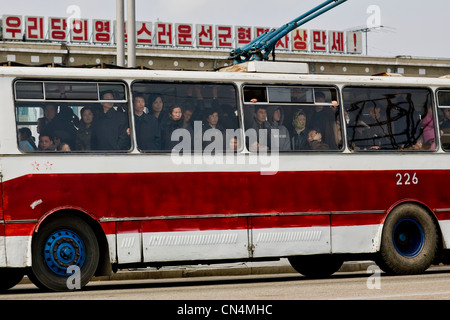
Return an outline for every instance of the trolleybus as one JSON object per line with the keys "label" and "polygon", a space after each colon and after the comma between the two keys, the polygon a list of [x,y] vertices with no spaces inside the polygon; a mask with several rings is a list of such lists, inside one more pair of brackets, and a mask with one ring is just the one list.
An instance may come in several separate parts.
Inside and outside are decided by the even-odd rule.
{"label": "trolleybus", "polygon": [[422,273],[433,263],[445,262],[450,236],[450,198],[445,184],[450,181],[450,80],[445,78],[421,78],[378,76],[334,76],[305,74],[303,64],[250,62],[221,72],[70,68],[0,67],[0,170],[1,186],[0,229],[0,288],[5,289],[15,286],[25,274],[39,287],[52,290],[68,290],[68,278],[78,269],[82,288],[93,276],[106,275],[126,267],[266,260],[287,258],[295,269],[306,276],[321,277],[333,274],[346,261],[371,258],[386,272],[394,274]]}

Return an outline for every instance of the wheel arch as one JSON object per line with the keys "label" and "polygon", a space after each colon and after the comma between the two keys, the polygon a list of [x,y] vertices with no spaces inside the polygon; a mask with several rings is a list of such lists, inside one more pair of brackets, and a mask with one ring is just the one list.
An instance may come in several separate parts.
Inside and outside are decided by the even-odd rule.
{"label": "wheel arch", "polygon": [[407,204],[411,204],[420,207],[425,210],[428,214],[433,220],[436,227],[439,238],[438,248],[441,252],[444,248],[445,244],[441,226],[437,217],[434,211],[428,206],[424,202],[414,199],[405,199],[399,201],[395,203],[387,210],[379,230],[377,237],[377,242],[378,246],[377,251],[381,250],[380,249],[381,243],[381,239],[384,229],[384,225],[388,217],[391,213],[393,211],[400,206]]}
{"label": "wheel arch", "polygon": [[[65,207],[63,208],[59,208],[52,211],[41,217],[36,225],[34,233],[37,233],[42,226],[56,219],[63,219],[64,216],[71,215],[80,218],[90,226],[96,236],[100,252],[99,260],[97,269],[95,274],[96,276],[111,275],[112,273],[112,266],[110,260],[110,252],[108,243],[106,235],[97,219],[95,217],[79,208],[69,208]],[[33,235],[32,242],[34,238]]]}

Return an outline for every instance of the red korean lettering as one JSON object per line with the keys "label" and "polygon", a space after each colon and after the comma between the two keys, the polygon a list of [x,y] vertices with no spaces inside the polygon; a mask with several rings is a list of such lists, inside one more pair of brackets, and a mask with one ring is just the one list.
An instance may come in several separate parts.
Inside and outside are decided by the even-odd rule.
{"label": "red korean lettering", "polygon": [[172,24],[168,23],[157,23],[156,30],[156,44],[159,45],[172,45]]}
{"label": "red korean lettering", "polygon": [[67,20],[64,18],[60,18],[50,17],[49,20],[49,39],[53,41],[62,41],[66,40],[67,36]]}
{"label": "red korean lettering", "polygon": [[313,30],[312,33],[312,47],[313,51],[325,51],[327,50],[326,45],[326,33],[325,31],[317,30]]}
{"label": "red korean lettering", "polygon": [[303,29],[297,29],[292,32],[292,50],[305,51],[307,51],[308,47],[308,35],[307,30]]}
{"label": "red korean lettering", "polygon": [[230,26],[216,26],[217,48],[218,47],[224,47],[229,48],[233,46],[232,41],[232,27]]}
{"label": "red korean lettering", "polygon": [[176,35],[177,45],[180,46],[193,46],[193,29],[192,25],[188,24],[177,24],[176,27]]}
{"label": "red korean lettering", "polygon": [[29,17],[29,16],[25,18],[26,20],[25,24],[26,28],[26,39],[29,40],[43,40],[44,38],[44,18],[42,17]]}
{"label": "red korean lettering", "polygon": [[329,31],[330,53],[331,52],[340,52],[340,53],[344,52],[344,34],[343,32],[335,31]]}
{"label": "red korean lettering", "polygon": [[105,43],[109,43],[111,40],[111,21],[105,20],[93,20],[93,25],[94,29],[93,32],[94,38],[94,42]]}
{"label": "red korean lettering", "polygon": [[3,38],[6,39],[22,39],[22,16],[3,16]]}
{"label": "red korean lettering", "polygon": [[88,42],[88,20],[86,19],[74,19],[73,21],[72,19],[72,24],[71,41],[82,42]]}
{"label": "red korean lettering", "polygon": [[238,46],[247,44],[251,42],[252,27],[236,27],[236,45]]}
{"label": "red korean lettering", "polygon": [[213,26],[211,25],[197,25],[197,46],[200,47],[213,47]]}
{"label": "red korean lettering", "polygon": [[151,44],[152,42],[152,31],[151,33],[152,27],[152,23],[150,22],[143,22],[139,21],[141,22],[136,22],[136,29],[137,35],[136,40],[137,44]]}

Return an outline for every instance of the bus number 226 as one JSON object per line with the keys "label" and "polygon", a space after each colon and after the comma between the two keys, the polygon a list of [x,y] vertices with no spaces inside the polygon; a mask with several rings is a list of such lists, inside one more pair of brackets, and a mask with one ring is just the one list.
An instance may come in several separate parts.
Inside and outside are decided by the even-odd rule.
{"label": "bus number 226", "polygon": [[396,175],[397,179],[398,179],[396,184],[399,185],[407,185],[414,184],[414,185],[418,184],[419,180],[416,174],[417,173],[413,173],[412,177],[410,173],[406,173],[402,174],[401,173],[397,173]]}

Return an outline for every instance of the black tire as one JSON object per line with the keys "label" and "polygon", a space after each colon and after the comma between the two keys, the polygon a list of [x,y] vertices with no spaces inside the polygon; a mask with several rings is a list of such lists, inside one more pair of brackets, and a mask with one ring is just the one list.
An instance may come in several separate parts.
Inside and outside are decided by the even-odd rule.
{"label": "black tire", "polygon": [[[81,288],[87,284],[95,273],[99,260],[99,247],[95,233],[86,222],[79,218],[72,215],[64,215],[64,217],[59,217],[41,226],[37,234],[34,235],[32,246],[32,266],[29,276],[33,283],[42,289],[56,291],[68,291],[66,290]],[[72,273],[67,269],[76,264],[79,268],[79,283],[68,285],[68,280]]]}
{"label": "black tire", "polygon": [[23,278],[25,273],[25,269],[21,268],[0,268],[0,291],[4,291],[9,289],[13,287],[19,283]]}
{"label": "black tire", "polygon": [[380,251],[377,263],[382,270],[389,274],[398,274],[402,275],[423,273],[431,265],[437,254],[439,239],[437,227],[434,220],[426,210],[418,205],[410,204],[404,204],[394,209],[387,218],[383,227]]}
{"label": "black tire", "polygon": [[296,271],[309,278],[325,278],[330,276],[339,270],[342,265],[344,261],[341,256],[335,255],[327,254],[325,255],[313,255],[297,256],[289,257],[288,259],[291,265]]}

